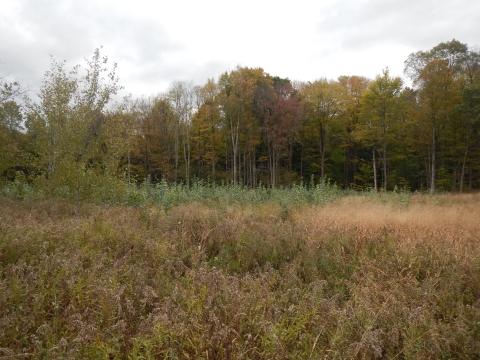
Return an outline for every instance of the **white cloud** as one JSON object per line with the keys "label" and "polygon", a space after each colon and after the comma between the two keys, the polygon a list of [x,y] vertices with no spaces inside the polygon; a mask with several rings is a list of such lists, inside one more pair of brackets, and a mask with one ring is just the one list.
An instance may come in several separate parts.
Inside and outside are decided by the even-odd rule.
{"label": "white cloud", "polygon": [[94,49],[103,45],[102,53],[118,64],[118,75],[126,93],[131,92],[135,95],[156,93],[166,90],[171,81],[192,79],[196,84],[201,84],[211,77],[215,78],[239,64],[254,67],[262,67],[271,74],[293,79],[310,80],[321,77],[335,78],[341,75],[361,75],[373,77],[388,65],[392,74],[402,75],[403,62],[412,51],[427,50],[441,42],[456,39],[474,46],[480,31],[480,2],[469,0],[442,2],[426,0],[405,1],[383,0],[275,1],[245,0],[241,2],[210,0],[201,1],[185,0],[155,2],[144,0],[131,1],[21,0],[5,0],[0,15],[0,62],[0,73],[11,72],[38,88],[44,73],[49,67],[49,53],[59,60],[67,59],[67,66],[82,63],[84,57],[90,58]]}

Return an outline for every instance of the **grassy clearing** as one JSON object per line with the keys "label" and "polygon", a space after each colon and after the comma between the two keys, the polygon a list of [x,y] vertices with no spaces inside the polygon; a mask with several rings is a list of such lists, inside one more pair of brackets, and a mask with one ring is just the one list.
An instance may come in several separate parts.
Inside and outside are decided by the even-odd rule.
{"label": "grassy clearing", "polygon": [[204,196],[193,202],[180,201],[164,207],[147,200],[136,207],[82,204],[79,210],[66,200],[48,201],[32,197],[22,201],[0,197],[0,359],[34,358],[177,359],[263,359],[436,358],[478,358],[480,351],[480,228],[479,195],[448,196],[392,195],[343,197],[338,194],[327,201],[288,202],[274,199],[246,202],[215,200]]}

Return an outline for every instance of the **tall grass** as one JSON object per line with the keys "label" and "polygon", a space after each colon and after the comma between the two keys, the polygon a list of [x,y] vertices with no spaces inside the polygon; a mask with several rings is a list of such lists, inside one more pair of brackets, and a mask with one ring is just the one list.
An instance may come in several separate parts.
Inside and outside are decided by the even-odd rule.
{"label": "tall grass", "polygon": [[[0,197],[0,359],[34,358],[177,359],[272,359],[477,358],[480,352],[480,219],[478,195],[448,196],[410,195],[406,205],[401,194],[373,196],[344,196],[331,188],[260,189],[255,192],[236,187],[218,188],[203,186],[187,188],[161,185],[131,191],[152,192],[130,204],[137,206],[83,204],[79,210],[65,198],[52,202],[27,196],[23,201]],[[185,193],[192,195],[189,200],[179,196]],[[250,196],[249,201],[241,201],[241,195]]]}
{"label": "tall grass", "polygon": [[[191,180],[190,184],[180,183],[168,183],[164,180],[157,183],[151,183],[148,178],[141,184],[127,184],[117,179],[106,179],[105,183],[99,181],[82,192],[80,197],[85,201],[93,202],[97,204],[104,204],[134,206],[154,205],[166,210],[181,204],[196,202],[207,202],[215,204],[256,204],[267,201],[276,201],[285,205],[320,204],[335,200],[340,195],[340,190],[326,179],[316,183],[312,180],[307,184],[295,184],[288,188],[281,187],[277,188],[271,188],[261,184],[254,189],[243,185],[225,184],[218,185],[214,183],[196,179]],[[19,181],[15,181],[0,188],[0,196],[15,199],[21,199],[44,196],[42,189]],[[55,190],[55,196],[65,199],[77,199],[77,189],[70,189],[66,187],[62,187]]]}
{"label": "tall grass", "polygon": [[120,203],[124,205],[137,206],[153,205],[167,210],[177,205],[195,202],[209,203],[216,205],[225,205],[238,204],[242,205],[257,204],[268,201],[276,201],[284,206],[289,205],[322,204],[334,200],[339,196],[340,192],[336,186],[331,184],[326,180],[316,183],[312,181],[308,184],[298,184],[288,188],[269,188],[262,184],[253,189],[242,185],[226,184],[219,185],[194,178],[189,185],[178,183],[170,184],[163,180],[153,185],[147,180],[141,185],[131,185],[127,187],[124,195],[116,199],[112,199],[114,203]]}

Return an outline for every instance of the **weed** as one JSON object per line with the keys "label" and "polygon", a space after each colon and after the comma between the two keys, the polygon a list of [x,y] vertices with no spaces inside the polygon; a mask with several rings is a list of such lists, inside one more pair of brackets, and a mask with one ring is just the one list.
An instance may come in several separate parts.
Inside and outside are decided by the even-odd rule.
{"label": "weed", "polygon": [[476,358],[480,352],[480,260],[478,195],[408,195],[403,193],[343,196],[331,185],[296,186],[291,189],[266,189],[250,190],[230,185],[223,187],[194,182],[190,187],[166,184],[130,189],[124,201],[109,201],[108,205],[83,203],[79,209],[67,199],[44,200],[41,196],[6,196],[0,200],[0,358],[158,358],[248,359],[432,358]]}

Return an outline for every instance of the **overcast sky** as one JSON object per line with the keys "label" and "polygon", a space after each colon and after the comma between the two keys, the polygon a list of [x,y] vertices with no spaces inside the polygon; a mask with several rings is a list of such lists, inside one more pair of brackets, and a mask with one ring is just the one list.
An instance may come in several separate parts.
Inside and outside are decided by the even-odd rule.
{"label": "overcast sky", "polygon": [[66,60],[68,70],[76,64],[85,64],[83,59],[92,57],[94,49],[103,46],[102,53],[118,64],[117,73],[124,88],[121,94],[150,95],[166,91],[173,80],[193,80],[194,84],[203,85],[209,77],[217,79],[221,73],[234,69],[237,65],[262,68],[271,75],[306,81],[324,77],[334,79],[341,75],[361,75],[373,78],[388,66],[392,75],[403,76],[403,63],[410,53],[420,50],[428,50],[439,43],[456,39],[473,47],[480,45],[480,0],[441,1],[435,0],[320,0],[273,1],[253,0],[234,1],[228,0],[138,0],[132,1],[110,0],[0,0],[0,74],[10,73],[29,85],[33,92],[38,91],[45,72],[49,69],[49,53],[57,60]]}

